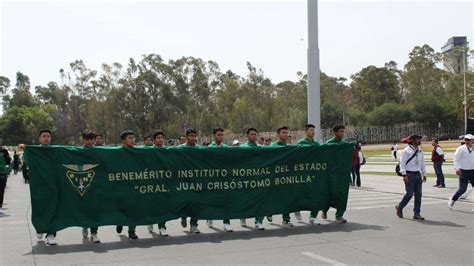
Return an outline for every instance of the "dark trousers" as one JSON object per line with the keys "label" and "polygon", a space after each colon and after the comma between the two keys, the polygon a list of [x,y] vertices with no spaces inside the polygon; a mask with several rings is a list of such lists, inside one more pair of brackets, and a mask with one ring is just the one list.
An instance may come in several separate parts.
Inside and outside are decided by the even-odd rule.
{"label": "dark trousers", "polygon": [[445,186],[444,173],[443,175],[442,166],[443,162],[441,161],[437,162],[433,162],[433,167],[435,171],[437,178],[436,185],[441,186]]}
{"label": "dark trousers", "polygon": [[461,173],[459,177],[459,187],[455,194],[451,197],[455,201],[457,201],[460,196],[466,192],[469,181],[470,182],[472,187],[474,187],[474,170],[461,170]]}
{"label": "dark trousers", "polygon": [[7,181],[7,177],[4,175],[0,175],[0,208],[2,207],[4,198],[4,193],[6,186]]}
{"label": "dark trousers", "polygon": [[420,214],[421,209],[422,189],[422,183],[423,183],[421,175],[419,172],[407,172],[407,176],[408,180],[405,184],[406,193],[402,199],[398,206],[402,209],[407,205],[413,196],[414,195],[415,197],[414,208],[413,210],[415,215]]}
{"label": "dark trousers", "polygon": [[361,186],[360,169],[360,165],[353,165],[352,168],[352,185],[357,185],[359,187]]}
{"label": "dark trousers", "polygon": [[397,158],[397,151],[393,151],[393,155],[396,160]]}
{"label": "dark trousers", "polygon": [[29,174],[27,168],[22,168],[22,173],[25,183],[28,183],[29,179]]}

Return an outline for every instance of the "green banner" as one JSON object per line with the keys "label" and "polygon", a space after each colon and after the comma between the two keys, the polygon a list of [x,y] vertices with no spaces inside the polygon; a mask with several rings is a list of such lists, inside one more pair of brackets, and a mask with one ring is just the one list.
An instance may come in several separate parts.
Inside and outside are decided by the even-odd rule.
{"label": "green banner", "polygon": [[182,217],[194,217],[198,219],[223,219],[246,218],[304,210],[322,210],[332,207],[346,210],[353,144],[325,144],[318,147],[310,146],[260,147],[198,148],[176,147],[164,148],[144,147],[134,148],[112,147],[99,147],[89,148],[62,146],[26,146],[30,175],[30,184],[33,224],[38,233],[57,231],[71,226],[92,227],[107,225],[144,225],[162,222]]}

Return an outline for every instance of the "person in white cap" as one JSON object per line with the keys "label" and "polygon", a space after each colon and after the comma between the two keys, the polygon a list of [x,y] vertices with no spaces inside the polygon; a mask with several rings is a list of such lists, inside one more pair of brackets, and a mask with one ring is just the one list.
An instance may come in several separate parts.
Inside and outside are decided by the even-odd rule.
{"label": "person in white cap", "polygon": [[448,206],[451,210],[453,208],[454,204],[459,198],[462,194],[466,192],[469,181],[474,188],[474,149],[473,144],[474,140],[474,136],[470,134],[464,135],[465,144],[457,148],[455,152],[453,161],[456,173],[459,177],[459,187],[455,194],[448,200]]}
{"label": "person in white cap", "polygon": [[235,139],[232,144],[232,146],[240,146],[240,143],[238,139]]}

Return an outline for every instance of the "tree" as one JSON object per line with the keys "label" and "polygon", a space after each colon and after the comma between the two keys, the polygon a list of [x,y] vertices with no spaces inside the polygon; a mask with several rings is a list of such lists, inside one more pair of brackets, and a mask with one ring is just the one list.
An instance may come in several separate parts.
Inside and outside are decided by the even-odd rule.
{"label": "tree", "polygon": [[425,44],[422,46],[417,46],[409,53],[409,60],[407,64],[405,64],[405,71],[402,76],[403,83],[406,88],[406,101],[409,103],[413,102],[413,99],[421,95],[442,95],[444,92],[443,85],[445,82],[446,72],[436,67],[436,65],[441,61],[441,55],[437,53],[429,46]]}
{"label": "tree", "polygon": [[352,80],[350,87],[350,91],[352,99],[352,105],[363,111],[368,112],[372,111],[376,107],[386,103],[401,103],[401,93],[402,93],[396,64],[392,61],[383,67],[368,66],[357,73],[351,76]]}
{"label": "tree", "polygon": [[368,115],[370,123],[377,126],[386,126],[399,124],[406,123],[411,121],[411,110],[405,106],[392,103],[386,103],[378,107],[377,107]]}

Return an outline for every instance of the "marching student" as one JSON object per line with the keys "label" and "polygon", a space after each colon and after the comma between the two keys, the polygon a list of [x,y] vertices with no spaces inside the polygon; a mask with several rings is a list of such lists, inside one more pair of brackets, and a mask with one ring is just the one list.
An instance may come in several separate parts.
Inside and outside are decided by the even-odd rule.
{"label": "marching student", "polygon": [[[94,147],[95,140],[95,136],[94,133],[90,132],[85,132],[82,134],[83,144],[83,148],[89,149]],[[90,228],[91,235],[89,240],[93,243],[100,243],[100,239],[98,237],[98,227],[92,227],[94,228]],[[82,235],[84,239],[88,239],[88,234],[89,229],[87,228],[82,228]]]}
{"label": "marching student", "polygon": [[[135,146],[135,142],[136,138],[132,130],[126,130],[121,133],[120,137],[122,141],[122,148],[132,148]],[[139,239],[135,232],[136,226],[128,226],[128,237],[133,240]],[[123,229],[122,225],[116,227],[116,233],[121,234]]]}
{"label": "marching student", "polygon": [[[344,140],[345,131],[345,127],[342,125],[338,125],[333,128],[333,132],[334,136],[326,141],[326,143],[346,143]],[[347,221],[343,216],[344,213],[346,209],[346,206],[342,206],[336,209],[335,221],[338,223],[346,223]],[[327,219],[327,210],[323,210],[322,212],[322,216],[320,216],[324,219]],[[348,178],[348,182],[350,182],[350,175]]]}
{"label": "marching student", "polygon": [[[213,133],[214,140],[212,143],[207,146],[211,147],[229,147],[229,146],[223,143],[224,135],[224,131],[222,128],[218,127],[213,129],[212,133]],[[223,222],[223,230],[226,232],[233,232],[233,230],[230,224],[230,220],[228,219],[224,219]],[[209,228],[213,228],[213,224],[212,220],[207,220],[207,225]]]}
{"label": "marching student", "polygon": [[459,187],[455,194],[449,199],[448,203],[448,207],[452,210],[455,203],[459,198],[463,194],[467,191],[468,183],[471,183],[471,187],[474,187],[474,149],[473,144],[474,140],[474,136],[470,134],[464,135],[465,144],[457,148],[455,152],[453,161],[456,174],[459,176]]}
{"label": "marching student", "polygon": [[[186,130],[186,142],[182,144],[181,144],[177,147],[184,148],[200,148],[197,144],[197,131],[191,128],[190,128]],[[199,234],[200,232],[198,228],[198,220],[192,217],[190,219],[190,232],[195,234]],[[183,228],[187,228],[187,217],[182,217],[181,220],[181,224]],[[181,135],[180,137],[180,143],[181,141]]]}
{"label": "marching student", "polygon": [[[241,147],[248,147],[255,148],[259,146],[260,145],[256,143],[258,133],[257,129],[253,128],[248,128],[246,132],[247,140],[248,141],[240,146]],[[263,217],[256,217],[255,220],[255,228],[258,230],[263,230],[265,229],[263,225],[263,218],[265,217],[261,216]],[[246,219],[241,219],[241,226],[245,227],[246,225]],[[262,139],[264,138],[259,138]]]}
{"label": "marching student", "polygon": [[0,147],[0,152],[2,153],[0,156],[0,214],[3,209],[4,194],[7,182],[8,174],[8,166],[11,162],[11,158],[9,153],[7,149],[3,147]]}
{"label": "marching student", "polygon": [[421,145],[421,136],[417,135],[412,135],[407,139],[409,144],[402,152],[400,158],[400,173],[402,174],[405,185],[406,193],[398,205],[395,206],[397,216],[403,219],[403,209],[409,202],[414,195],[415,199],[414,206],[414,214],[413,219],[420,220],[426,219],[420,215],[421,210],[422,190],[422,184],[427,181],[426,175],[426,171],[423,152],[419,146]]}
{"label": "marching student", "polygon": [[[315,126],[312,124],[306,124],[305,127],[305,137],[301,139],[298,141],[298,145],[301,145],[306,146],[304,145],[313,146],[320,146],[320,143],[316,140],[314,139],[315,133]],[[309,223],[312,224],[316,224],[316,219],[318,211],[311,211],[310,214]],[[298,215],[301,217],[301,214]]]}
{"label": "marching student", "polygon": [[149,136],[144,137],[144,146],[153,146],[154,144],[154,143],[153,139],[151,135],[147,135]]}
{"label": "marching student", "polygon": [[[272,143],[270,146],[275,146],[273,147],[280,146],[287,146],[288,132],[288,127],[284,126],[281,127],[277,129],[277,134],[278,140]],[[282,225],[290,227],[293,226],[290,219],[291,219],[289,213],[285,213],[281,215],[283,216],[283,221]],[[271,222],[272,222],[272,217],[267,215],[267,219]],[[298,220],[301,220],[301,216],[296,216]]]}
{"label": "marching student", "polygon": [[101,134],[95,134],[95,142],[94,146],[104,146],[104,142],[103,137]]}
{"label": "marching student", "polygon": [[[39,136],[38,143],[39,141],[39,146],[44,146],[42,147],[48,146],[51,144],[52,136],[52,132],[48,129],[44,129],[39,132]],[[51,231],[47,233],[46,234],[46,243],[48,246],[57,245],[56,239],[55,239],[57,231]],[[44,234],[37,234],[37,239],[42,239],[43,235]]]}
{"label": "marching student", "polygon": [[[163,131],[159,130],[152,135],[152,139],[154,140],[154,147],[157,148],[161,148],[165,147],[165,139],[164,141],[165,136]],[[167,237],[168,235],[166,226],[166,222],[161,222],[163,223],[158,223],[159,233],[160,236]],[[153,232],[153,224],[147,226],[148,231],[151,233]]]}

